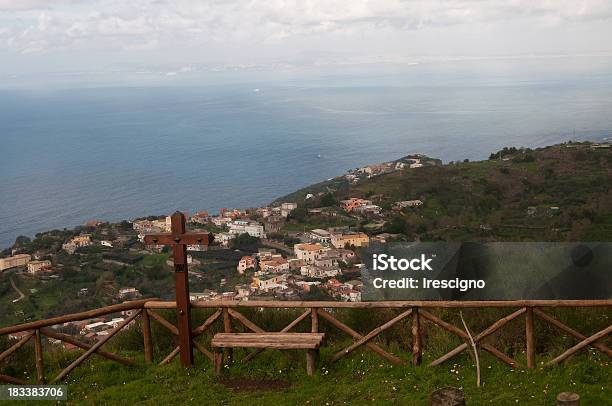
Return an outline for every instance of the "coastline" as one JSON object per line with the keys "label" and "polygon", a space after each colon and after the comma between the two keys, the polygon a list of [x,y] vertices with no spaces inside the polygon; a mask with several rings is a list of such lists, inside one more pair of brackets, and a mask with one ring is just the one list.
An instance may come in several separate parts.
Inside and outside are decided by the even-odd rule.
{"label": "coastline", "polygon": [[[348,170],[343,174],[315,183],[297,189],[290,193],[276,198],[266,205],[279,205],[284,202],[299,200],[303,200],[304,196],[310,193],[319,193],[323,190],[336,190],[345,186],[348,184],[346,176],[359,168],[354,168]],[[21,234],[15,235],[12,241],[5,246],[0,246],[0,251],[7,250],[13,245],[16,238],[23,236],[30,238],[34,238],[36,234],[45,233],[57,230],[70,230],[84,225],[82,224],[66,224],[60,228],[53,228],[41,230],[33,235],[27,235]],[[443,162],[439,159],[426,156],[422,154],[414,154],[414,153],[395,159],[379,163],[371,163],[365,166],[379,166],[386,163],[396,163],[411,157],[423,157],[437,165],[441,165],[445,166],[453,163],[453,161],[447,162]],[[163,217],[167,214],[160,213],[158,214],[144,214],[128,217],[119,216],[115,218],[103,219],[98,219],[90,218],[86,221],[93,220],[101,220],[113,224],[125,221],[132,221],[149,217]],[[609,142],[610,137],[602,135],[591,140],[585,141],[579,141],[579,143],[588,143]],[[547,146],[535,148],[537,150],[557,146],[563,144],[553,144]],[[485,159],[470,162],[476,163],[488,161]],[[258,206],[242,207],[246,209],[257,207]],[[175,210],[185,210],[180,207]],[[198,212],[198,209],[193,210]]]}

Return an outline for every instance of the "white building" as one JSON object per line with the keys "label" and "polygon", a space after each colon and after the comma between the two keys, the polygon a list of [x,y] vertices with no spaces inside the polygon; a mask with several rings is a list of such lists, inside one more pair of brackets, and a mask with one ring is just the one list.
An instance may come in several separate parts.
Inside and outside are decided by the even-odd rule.
{"label": "white building", "polygon": [[290,202],[286,202],[288,203],[282,203],[281,206],[281,213],[280,213],[282,217],[287,217],[290,212],[298,207],[296,203]]}
{"label": "white building", "polygon": [[230,234],[238,235],[241,234],[248,234],[251,236],[261,238],[265,238],[264,226],[259,223],[253,221],[241,220],[234,220],[228,224]]}
{"label": "white building", "polygon": [[0,271],[4,271],[4,270],[16,267],[25,266],[31,261],[31,256],[28,254],[19,254],[14,256],[0,259]]}
{"label": "white building", "polygon": [[211,222],[218,227],[222,227],[229,223],[231,220],[231,219],[227,217],[216,216],[211,218]]}
{"label": "white building", "polygon": [[382,208],[377,205],[371,204],[367,204],[369,205],[364,205],[356,207],[353,211],[358,213],[365,214],[380,214],[382,210]]}
{"label": "white building", "polygon": [[125,288],[121,288],[118,293],[117,295],[119,299],[134,298],[140,297],[142,295],[141,294],[137,288],[131,287],[127,287]]}
{"label": "white building", "polygon": [[329,244],[330,240],[330,235],[329,231],[321,229],[314,229],[310,231],[310,239],[319,242],[323,244]]}
{"label": "white building", "polygon": [[402,201],[396,202],[394,206],[399,209],[401,209],[407,207],[415,207],[422,206],[423,202],[422,201],[417,199],[418,200],[412,200]]}
{"label": "white building", "polygon": [[294,252],[297,258],[303,260],[307,264],[313,264],[315,260],[319,259],[327,249],[318,243],[313,244],[303,243],[301,244],[294,244]]}
{"label": "white building", "polygon": [[227,233],[228,232],[223,232],[214,235],[214,240],[220,243],[220,244],[224,246],[228,246],[230,241],[236,237],[236,235],[235,234]]}
{"label": "white building", "polygon": [[274,258],[266,260],[261,260],[259,264],[260,269],[264,272],[268,272],[279,273],[289,271],[290,267],[289,263],[286,259],[282,258]]}
{"label": "white building", "polygon": [[287,286],[283,283],[285,280],[285,275],[276,275],[268,277],[253,277],[252,287],[256,289],[266,291],[272,289],[280,288],[284,288]]}

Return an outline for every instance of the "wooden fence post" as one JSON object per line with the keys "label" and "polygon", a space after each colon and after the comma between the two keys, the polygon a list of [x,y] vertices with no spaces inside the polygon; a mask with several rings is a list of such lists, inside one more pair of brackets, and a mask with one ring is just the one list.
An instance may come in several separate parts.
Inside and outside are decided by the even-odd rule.
{"label": "wooden fence post", "polygon": [[[229,311],[227,307],[223,307],[222,310],[223,317],[224,331],[226,333],[230,333],[232,332],[231,323],[231,319],[229,313]],[[233,359],[233,349],[231,348],[226,348],[225,351],[225,357],[228,363]]]}
{"label": "wooden fence post", "polygon": [[318,333],[319,325],[317,308],[311,308],[311,332],[314,333]]}
{"label": "wooden fence post", "polygon": [[535,344],[534,318],[533,307],[527,307],[525,322],[526,345],[527,367],[531,369],[535,368],[535,357],[536,353]]}
{"label": "wooden fence post", "polygon": [[[316,369],[316,365],[319,359],[319,350],[318,348],[314,350],[307,350],[307,375],[312,376]],[[319,327],[318,311],[317,308],[311,308],[311,333],[318,333]]]}
{"label": "wooden fence post", "polygon": [[153,351],[152,340],[151,325],[148,311],[145,309],[143,309],[141,323],[142,331],[143,333],[144,351],[145,362],[148,364],[153,364]]}
{"label": "wooden fence post", "polygon": [[43,354],[41,336],[40,329],[35,329],[35,359],[37,374],[37,384],[44,384],[45,382],[43,360]]}
{"label": "wooden fence post", "polygon": [[412,365],[416,366],[420,365],[422,360],[422,340],[420,328],[420,320],[418,307],[412,307],[412,325],[411,329],[412,337]]}

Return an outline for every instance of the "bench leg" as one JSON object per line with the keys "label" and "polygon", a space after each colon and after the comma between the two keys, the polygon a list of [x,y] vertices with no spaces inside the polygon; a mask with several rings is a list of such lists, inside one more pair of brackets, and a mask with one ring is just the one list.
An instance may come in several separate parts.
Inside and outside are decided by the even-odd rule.
{"label": "bench leg", "polygon": [[314,350],[313,349],[309,349],[308,351],[307,349],[307,375],[311,376],[312,375],[314,374],[316,368],[316,364],[318,356],[319,351],[318,349]]}
{"label": "bench leg", "polygon": [[214,357],[214,371],[217,376],[221,373],[223,361],[223,350],[220,348],[215,348]]}

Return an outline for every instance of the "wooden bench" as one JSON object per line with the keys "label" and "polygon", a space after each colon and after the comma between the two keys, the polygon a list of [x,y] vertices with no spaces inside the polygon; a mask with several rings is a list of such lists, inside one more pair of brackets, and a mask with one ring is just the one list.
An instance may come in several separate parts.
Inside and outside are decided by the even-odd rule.
{"label": "wooden bench", "polygon": [[215,352],[214,360],[215,368],[215,373],[220,374],[223,360],[223,348],[254,348],[259,349],[263,348],[282,349],[303,349],[307,350],[307,371],[308,375],[314,374],[316,360],[318,356],[318,352],[324,338],[324,333],[292,333],[267,332],[263,333],[216,333],[212,340],[212,346]]}

